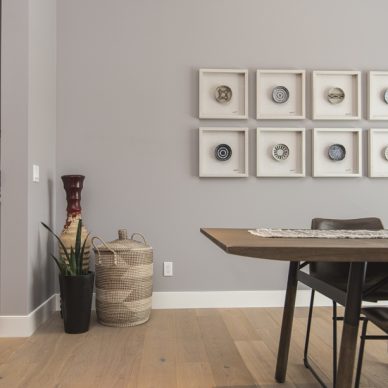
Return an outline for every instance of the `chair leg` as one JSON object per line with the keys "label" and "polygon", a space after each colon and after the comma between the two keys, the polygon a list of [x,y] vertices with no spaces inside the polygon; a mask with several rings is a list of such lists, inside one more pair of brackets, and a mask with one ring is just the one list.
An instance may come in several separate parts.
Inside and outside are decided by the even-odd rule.
{"label": "chair leg", "polygon": [[337,387],[336,386],[337,365],[337,304],[334,300],[333,303],[333,315],[332,319],[333,331],[333,388]]}
{"label": "chair leg", "polygon": [[368,320],[366,318],[363,323],[362,330],[360,346],[359,350],[359,354],[356,372],[355,387],[356,388],[358,388],[360,384],[361,373],[362,367],[363,358],[365,345],[365,340],[367,329]]}
{"label": "chair leg", "polygon": [[314,302],[315,290],[311,290],[311,294],[309,310],[308,316],[307,327],[305,342],[304,353],[304,364],[306,368],[309,368],[308,357],[308,351],[310,335],[311,327],[312,317]]}
{"label": "chair leg", "polygon": [[315,290],[312,290],[311,293],[310,305],[309,310],[306,335],[304,351],[304,364],[307,369],[309,369],[312,374],[322,387],[325,388],[327,387],[323,381],[315,370],[309,362],[308,357],[308,351],[310,335],[312,319],[313,309],[314,302]]}

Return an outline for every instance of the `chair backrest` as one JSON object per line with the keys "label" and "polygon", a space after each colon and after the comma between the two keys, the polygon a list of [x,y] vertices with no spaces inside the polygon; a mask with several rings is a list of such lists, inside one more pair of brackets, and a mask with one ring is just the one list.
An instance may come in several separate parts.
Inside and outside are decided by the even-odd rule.
{"label": "chair backrest", "polygon": [[345,230],[358,230],[362,229],[369,230],[379,230],[384,229],[382,222],[379,218],[373,217],[368,218],[350,219],[345,220],[341,219],[334,219],[316,218],[312,219],[311,229],[330,230],[336,230],[340,229]]}
{"label": "chair backrest", "polygon": [[[311,229],[330,230],[336,230],[340,229],[345,230],[358,230],[362,229],[369,230],[379,230],[384,229],[383,222],[378,218],[372,217],[370,218],[348,219],[335,219],[315,218],[312,220]],[[349,271],[349,263],[329,262],[312,262],[309,267],[310,273],[324,281],[342,283],[346,285]],[[367,283],[373,283],[377,277],[379,280],[383,275],[388,276],[388,263],[369,263],[367,267]]]}

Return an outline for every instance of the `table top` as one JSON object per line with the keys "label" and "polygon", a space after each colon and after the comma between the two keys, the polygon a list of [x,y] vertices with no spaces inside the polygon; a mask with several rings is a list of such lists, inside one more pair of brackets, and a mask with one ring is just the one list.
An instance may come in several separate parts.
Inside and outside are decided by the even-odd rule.
{"label": "table top", "polygon": [[200,228],[202,233],[227,253],[243,256],[275,260],[294,261],[306,260],[311,261],[331,261],[354,262],[359,261],[388,262],[388,239],[345,239],[323,238],[264,238],[253,235],[248,231],[254,229],[210,228]]}

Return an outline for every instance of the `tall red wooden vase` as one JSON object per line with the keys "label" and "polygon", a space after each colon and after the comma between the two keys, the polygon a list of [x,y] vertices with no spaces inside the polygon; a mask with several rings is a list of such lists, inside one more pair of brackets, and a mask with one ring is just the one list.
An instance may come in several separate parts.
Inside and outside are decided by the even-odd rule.
{"label": "tall red wooden vase", "polygon": [[[63,182],[66,193],[67,205],[67,217],[65,225],[60,237],[64,245],[70,254],[70,247],[75,248],[76,234],[79,220],[82,218],[80,200],[81,202],[81,193],[85,176],[81,175],[65,175],[61,177]],[[86,273],[89,269],[90,248],[91,246],[89,237],[85,246],[83,262],[83,268]],[[81,247],[88,234],[88,232],[83,223],[82,227],[81,240]],[[61,256],[64,257],[64,253],[62,249],[60,249]]]}

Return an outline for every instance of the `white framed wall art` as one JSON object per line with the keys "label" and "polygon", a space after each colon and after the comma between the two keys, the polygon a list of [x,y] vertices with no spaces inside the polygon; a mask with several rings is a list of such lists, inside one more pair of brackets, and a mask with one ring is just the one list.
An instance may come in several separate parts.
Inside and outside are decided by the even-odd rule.
{"label": "white framed wall art", "polygon": [[204,119],[248,119],[248,69],[199,69],[199,118]]}
{"label": "white framed wall art", "polygon": [[257,177],[305,177],[305,128],[258,128],[257,130],[257,168],[256,173]]}
{"label": "white framed wall art", "polygon": [[232,128],[228,127],[224,128],[203,127],[199,129],[199,177],[231,177],[236,178],[248,176],[248,128]]}
{"label": "white framed wall art", "polygon": [[358,128],[315,128],[313,131],[313,177],[362,177],[362,130]]}
{"label": "white framed wall art", "polygon": [[369,159],[369,164],[368,173],[369,177],[388,177],[388,129],[379,128],[377,129],[369,129],[369,145],[368,149]]}
{"label": "white framed wall art", "polygon": [[305,70],[257,70],[256,77],[256,119],[304,119],[306,116],[305,109],[305,99],[306,80]]}
{"label": "white framed wall art", "polygon": [[368,116],[369,120],[388,120],[388,71],[370,71],[368,75]]}
{"label": "white framed wall art", "polygon": [[313,71],[312,80],[313,120],[357,120],[361,119],[361,71]]}

